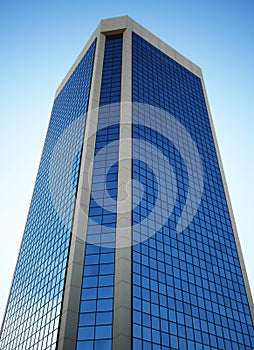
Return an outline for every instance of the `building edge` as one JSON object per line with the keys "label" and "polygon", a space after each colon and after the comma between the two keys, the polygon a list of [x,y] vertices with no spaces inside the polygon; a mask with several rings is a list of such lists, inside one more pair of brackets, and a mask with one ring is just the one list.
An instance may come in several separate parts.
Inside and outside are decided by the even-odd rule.
{"label": "building edge", "polygon": [[[107,19],[101,21],[67,74],[59,86],[56,92],[55,98],[57,97],[95,38],[105,42],[105,36],[112,35],[124,32],[123,39],[123,45],[126,45],[126,40],[131,43],[131,33],[134,32],[201,79],[202,86],[212,133],[217,155],[225,193],[239,258],[253,323],[254,323],[254,309],[252,296],[239,239],[226,180],[211,113],[201,68],[175,50],[163,41],[126,15],[125,16]],[[128,271],[131,275],[132,269],[130,258],[132,249],[120,248],[115,257],[115,267],[116,271],[114,293],[113,346],[113,350],[118,349],[118,341],[120,338],[125,339],[125,349],[131,349],[131,344],[128,339],[131,335],[132,331],[127,325],[126,321],[131,319],[130,311],[131,303],[131,292],[129,287],[130,279],[127,275],[123,276],[123,271]],[[129,58],[127,60],[123,49],[122,61],[123,65],[122,76],[122,83],[121,102],[125,102],[125,107],[121,106],[120,124],[125,122],[124,115],[128,109],[128,102],[132,102],[131,93],[131,87],[128,87],[128,83],[132,83],[131,72],[131,60],[129,63],[131,56],[132,48],[129,46],[128,51]],[[91,94],[94,88],[96,96],[90,96],[88,109],[91,110],[99,107],[99,99],[103,61],[103,48],[99,49],[99,43],[97,42],[92,82],[91,87]],[[80,242],[76,241],[70,252],[69,265],[74,257],[74,253],[76,244],[82,246],[82,252],[78,259],[83,265],[85,248],[85,239],[87,228],[87,223],[84,233],[84,241]],[[91,188],[82,196],[82,203],[87,206],[86,210],[89,209],[90,196]],[[76,338],[74,347],[66,340],[66,346],[60,346],[60,342],[61,336],[59,336],[59,343],[57,349],[74,350],[76,345]],[[118,297],[123,290],[123,286],[127,287],[125,293],[127,297],[125,302],[121,305]],[[100,77],[95,84],[94,76],[100,58]],[[117,218],[116,240],[118,240],[120,229],[119,223],[122,219],[119,214]],[[120,167],[119,171],[118,191],[121,194],[121,189],[119,185],[122,180],[123,172]],[[89,126],[89,115],[86,124],[89,129],[96,132],[98,119],[95,121],[92,130]],[[83,149],[82,159],[80,169],[84,169],[85,155]],[[75,211],[75,217],[73,227],[76,225],[80,227],[80,221],[76,221],[78,216]],[[79,303],[80,298],[82,275],[79,279],[80,290],[77,296]],[[123,150],[120,145],[119,150],[119,161],[121,160]],[[122,138],[121,132],[131,135],[128,130],[119,129]],[[132,229],[126,234],[127,239],[131,239]],[[95,142],[94,138],[94,144],[90,151],[93,157]],[[61,324],[66,321],[61,314]],[[130,70],[128,75],[126,69],[128,65]],[[123,82],[127,79],[128,82],[126,87]],[[82,190],[79,186],[78,193]],[[99,52],[102,53],[98,59]],[[68,275],[71,275],[71,271],[69,271]],[[80,248],[77,253],[80,254]],[[80,174],[80,177],[85,176]],[[72,328],[71,332],[74,333]]]}
{"label": "building edge", "polygon": [[[11,280],[11,282],[7,299],[6,306],[4,310],[4,312],[2,320],[0,320],[1,324],[0,333],[0,340],[2,339],[1,338],[4,322],[6,315],[8,307],[11,294],[11,292],[15,276],[18,264],[18,259],[20,255],[21,250],[25,232],[25,227],[26,229],[29,213],[29,212],[34,194],[35,188],[41,162],[44,148],[44,142],[43,145],[40,157],[38,164],[32,192],[29,204],[24,226],[23,231],[22,237],[19,245],[18,252],[17,256],[18,256],[16,263],[14,267],[14,271]],[[54,104],[54,100],[50,111],[48,123],[45,138],[46,138],[48,131],[51,117],[53,109]]]}
{"label": "building edge", "polygon": [[243,255],[240,241],[236,223],[234,215],[231,201],[228,187],[224,170],[218,142],[213,121],[210,107],[206,90],[204,80],[202,73],[200,77],[206,105],[207,109],[208,116],[214,142],[220,171],[222,179],[227,204],[234,235],[236,245],[240,264],[241,269],[244,281],[246,292],[249,305],[253,324],[254,326],[254,308],[253,299],[250,286],[246,268]]}

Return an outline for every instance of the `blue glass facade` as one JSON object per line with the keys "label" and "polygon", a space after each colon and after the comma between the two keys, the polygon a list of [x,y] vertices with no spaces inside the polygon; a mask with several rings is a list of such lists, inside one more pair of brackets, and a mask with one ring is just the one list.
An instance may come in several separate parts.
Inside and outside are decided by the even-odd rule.
{"label": "blue glass facade", "polygon": [[[143,29],[126,17],[117,31],[116,21],[101,23],[93,37],[101,36],[96,48],[96,38],[55,99],[23,239],[1,333],[0,350],[53,350],[62,346],[71,350],[117,350],[123,339],[128,339],[123,346],[137,350],[194,350],[241,349],[250,350],[254,348],[254,330],[240,263],[202,85],[200,77],[181,65],[134,32],[129,37],[130,29],[143,34]],[[91,106],[99,102],[98,121],[95,142],[90,200],[87,227],[82,226],[87,218],[81,210],[73,221],[78,182],[83,186],[77,197],[84,204],[87,192],[85,175],[89,170],[81,168],[81,158],[89,163],[83,142],[93,69],[97,70],[93,80],[94,91]],[[129,158],[132,147],[132,210],[125,215],[120,211],[117,224],[117,205],[119,181],[125,181],[129,173],[119,172],[119,137],[126,137],[120,150],[120,159]],[[115,251],[116,233],[125,235],[123,242],[128,245],[130,233],[132,236],[132,246],[123,247],[123,251]],[[131,126],[122,124],[120,133],[120,114],[123,110],[122,120],[126,120],[129,106],[128,102],[132,102]],[[84,228],[86,243],[71,233],[72,227]],[[131,227],[120,227],[128,222],[131,214],[132,220]],[[132,71],[128,71],[130,58],[132,54]],[[121,110],[121,94],[126,103]],[[126,185],[126,197],[129,202],[129,189]],[[132,141],[128,138],[132,129]],[[71,299],[80,293],[80,298]],[[88,125],[93,127],[91,118]]]}
{"label": "blue glass facade", "polygon": [[[118,37],[110,37],[106,38],[100,98],[100,106],[103,107],[99,110],[94,159],[94,165],[87,234],[87,241],[85,251],[84,268],[80,307],[80,314],[76,350],[110,350],[112,347],[112,335],[114,288],[114,271],[115,251],[114,247],[116,222],[116,211],[118,179],[118,147],[120,114],[121,82],[122,52],[122,36]],[[98,157],[98,153],[106,147],[108,151]],[[112,200],[107,204],[106,197],[108,196],[108,192]],[[103,208],[98,202],[96,199],[103,203]],[[103,181],[106,177],[106,183]]]}
{"label": "blue glass facade", "polygon": [[[176,233],[176,226],[184,206],[189,188],[188,175],[181,155],[167,137],[170,132],[166,121],[163,126],[163,135],[155,130],[141,125],[139,109],[134,103],[133,112],[133,140],[143,140],[153,145],[166,157],[173,168],[176,177],[177,187],[175,206],[168,220],[160,230],[141,243],[136,239],[141,232],[135,232],[137,223],[143,232],[148,231],[147,223],[144,219],[152,209],[159,191],[166,190],[158,186],[152,169],[160,170],[160,159],[148,160],[149,154],[137,142],[133,142],[133,157],[142,161],[133,160],[133,178],[143,184],[144,193],[141,203],[133,209],[133,350],[169,349],[254,349],[254,334],[251,316],[226,199],[200,78],[195,75],[157,49],[133,32],[132,54],[133,62],[133,102],[151,105],[164,110],[178,120],[186,129],[197,146],[203,164],[204,188],[201,203],[193,220],[182,233]],[[133,186],[133,203],[136,203],[135,193],[139,191]],[[148,111],[145,118],[154,118],[153,113]],[[153,169],[147,165],[153,161]],[[176,142],[182,143],[180,136]]]}
{"label": "blue glass facade", "polygon": [[[6,312],[2,329],[0,346],[1,350],[8,349],[46,349],[54,350],[56,346],[63,293],[73,214],[80,162],[80,148],[82,144],[85,122],[85,114],[87,110],[93,66],[96,42],[94,41],[56,99],[53,108],[35,186],[25,230]],[[68,159],[68,153],[55,152],[60,144],[63,148],[67,146],[70,151],[77,149],[77,153],[71,170],[62,166]],[[59,182],[55,181],[51,171],[56,171]],[[67,188],[71,187],[71,193]],[[61,180],[67,178],[66,182]]]}

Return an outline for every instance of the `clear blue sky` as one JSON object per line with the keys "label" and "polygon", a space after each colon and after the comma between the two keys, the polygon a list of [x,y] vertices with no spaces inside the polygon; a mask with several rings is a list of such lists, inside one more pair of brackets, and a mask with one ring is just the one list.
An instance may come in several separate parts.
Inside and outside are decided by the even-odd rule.
{"label": "clear blue sky", "polygon": [[0,132],[1,173],[0,192],[1,234],[0,239],[0,323],[2,318],[8,294],[25,223],[44,140],[55,90],[99,22],[103,18],[125,15],[130,16],[194,62],[202,67],[232,202],[251,286],[254,294],[254,261],[253,257],[254,239],[252,220],[254,215],[254,134],[254,114],[253,110],[254,92],[254,0],[235,1],[207,0],[195,0],[117,1],[61,1],[57,0],[31,1],[15,1],[1,0],[0,5],[0,101],[1,105]]}

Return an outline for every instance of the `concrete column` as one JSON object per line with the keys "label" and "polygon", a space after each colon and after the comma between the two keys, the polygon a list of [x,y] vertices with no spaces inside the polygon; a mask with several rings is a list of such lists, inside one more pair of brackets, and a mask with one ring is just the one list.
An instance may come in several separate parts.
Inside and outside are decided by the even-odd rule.
{"label": "concrete column", "polygon": [[132,33],[130,27],[127,27],[123,34],[122,76],[120,130],[119,153],[118,193],[117,210],[116,241],[115,264],[114,308],[113,327],[113,350],[130,350],[132,347],[132,218],[131,214],[132,202],[132,188],[131,184],[132,174],[132,127],[131,123],[132,117],[132,108],[131,104],[132,98],[132,50],[131,43]]}
{"label": "concrete column", "polygon": [[105,37],[101,32],[99,27],[95,33],[97,40],[90,94],[88,112],[86,117],[86,121],[84,141],[80,170],[79,181],[74,215],[70,250],[69,255],[64,294],[57,345],[58,350],[76,350],[76,342],[78,325],[80,300],[84,261],[85,247],[90,199],[91,187],[91,181],[86,180],[91,177],[91,172],[93,168],[93,163],[98,117],[98,109],[99,105],[101,81],[103,64],[105,41]]}

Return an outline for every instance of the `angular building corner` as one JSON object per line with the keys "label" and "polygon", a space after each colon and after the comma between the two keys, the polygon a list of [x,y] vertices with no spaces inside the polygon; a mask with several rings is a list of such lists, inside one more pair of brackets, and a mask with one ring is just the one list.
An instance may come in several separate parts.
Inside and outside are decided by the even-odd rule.
{"label": "angular building corner", "polygon": [[127,16],[102,20],[57,90],[20,250],[1,331],[0,349],[80,350],[199,349],[254,349],[254,311],[252,298],[206,93],[201,69]]}

